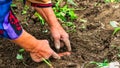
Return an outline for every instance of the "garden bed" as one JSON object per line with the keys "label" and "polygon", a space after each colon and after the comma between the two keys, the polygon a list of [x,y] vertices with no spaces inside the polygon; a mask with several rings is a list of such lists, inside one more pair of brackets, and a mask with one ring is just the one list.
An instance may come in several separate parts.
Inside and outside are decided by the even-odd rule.
{"label": "garden bed", "polygon": [[[52,64],[55,68],[78,68],[86,66],[86,68],[95,68],[95,66],[93,65],[89,65],[87,64],[91,61],[102,62],[107,59],[109,62],[114,61],[120,61],[120,55],[119,57],[120,51],[120,32],[113,36],[112,34],[113,32],[113,28],[110,24],[109,22],[111,21],[115,21],[120,22],[120,13],[119,15],[120,9],[120,4],[111,4],[113,3],[106,4],[102,1],[92,0],[94,1],[88,0],[83,0],[85,1],[78,0],[74,1],[79,4],[77,5],[80,6],[75,8],[79,8],[81,10],[76,10],[75,13],[76,13],[78,17],[77,20],[74,21],[74,24],[76,27],[74,32],[69,32],[72,49],[72,55],[63,57],[62,58],[61,60],[50,59],[50,60]],[[44,62],[36,63],[32,61],[28,53],[25,52],[24,55],[24,60],[22,61],[16,59],[16,56],[20,47],[13,43],[12,43],[8,40],[4,39],[0,39],[0,68],[50,68]],[[49,30],[47,31],[49,32],[43,32],[46,31],[48,29],[47,25],[44,26],[37,21],[36,21],[32,18],[31,18],[33,11],[28,11],[28,14],[26,15],[21,15],[20,9],[21,10],[23,9],[20,2],[15,4],[19,5],[15,11],[16,13],[16,15],[21,22],[22,25],[25,30],[39,39],[45,39],[49,40],[50,43],[53,47],[53,42],[51,38]],[[64,27],[66,31],[71,30],[71,28],[64,26],[66,27],[62,26]],[[78,20],[83,19],[87,21],[88,22],[83,22]],[[26,21],[24,20],[25,18],[26,20]],[[85,8],[83,9],[80,8]],[[27,24],[26,22],[27,20]],[[38,23],[35,23],[36,22]]]}

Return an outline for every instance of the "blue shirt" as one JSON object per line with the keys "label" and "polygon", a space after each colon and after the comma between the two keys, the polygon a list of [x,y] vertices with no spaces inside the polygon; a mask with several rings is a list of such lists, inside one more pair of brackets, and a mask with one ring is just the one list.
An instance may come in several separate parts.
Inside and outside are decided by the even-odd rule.
{"label": "blue shirt", "polygon": [[12,1],[13,0],[0,0],[0,29],[3,29],[2,24],[6,15],[7,15],[10,9],[10,5]]}
{"label": "blue shirt", "polygon": [[11,39],[15,39],[19,37],[22,33],[22,29],[21,25],[20,25],[18,20],[14,15],[10,9],[10,6],[12,2],[12,0],[0,0],[0,37],[2,37]]}

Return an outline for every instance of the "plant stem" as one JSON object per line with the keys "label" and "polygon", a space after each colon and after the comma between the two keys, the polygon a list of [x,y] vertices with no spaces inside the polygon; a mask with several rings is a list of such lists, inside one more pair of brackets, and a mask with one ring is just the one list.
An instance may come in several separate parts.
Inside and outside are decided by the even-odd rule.
{"label": "plant stem", "polygon": [[41,59],[49,66],[52,67],[52,64],[51,64],[44,58]]}

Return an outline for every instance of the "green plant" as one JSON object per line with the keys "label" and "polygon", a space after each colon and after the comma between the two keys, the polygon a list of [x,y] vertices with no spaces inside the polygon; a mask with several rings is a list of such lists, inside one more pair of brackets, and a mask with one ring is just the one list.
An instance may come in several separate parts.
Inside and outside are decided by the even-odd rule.
{"label": "green plant", "polygon": [[22,11],[23,16],[25,14],[27,14],[27,10],[30,8],[26,5],[25,5],[23,10]]}
{"label": "green plant", "polygon": [[114,3],[120,2],[120,0],[103,0],[107,3],[113,2],[111,3],[116,2]]}
{"label": "green plant", "polygon": [[72,21],[77,18],[76,14],[75,14],[73,9],[68,7],[68,5],[67,4],[62,7],[60,6],[61,0],[60,0],[55,4],[55,8],[54,6],[53,9],[55,13],[55,14],[57,17],[57,18],[61,19],[61,20],[66,22],[67,21],[67,17],[68,18]]}
{"label": "green plant", "polygon": [[119,31],[120,31],[120,27],[116,27],[113,32],[113,36],[114,35]]}
{"label": "green plant", "polygon": [[23,55],[24,49],[20,49],[18,55],[17,53],[16,59],[21,60],[23,60]]}
{"label": "green plant", "polygon": [[119,23],[116,21],[110,21],[110,25],[114,28],[113,35],[115,35],[120,29]]}
{"label": "green plant", "polygon": [[16,58],[19,60],[23,60],[23,55],[21,54],[17,54]]}
{"label": "green plant", "polygon": [[76,30],[76,26],[71,22],[64,22],[66,23],[62,24],[65,28],[65,26],[69,27],[70,30],[67,30],[67,32],[76,32],[75,28]]}
{"label": "green plant", "polygon": [[[24,59],[23,54],[25,51],[24,49],[20,49],[18,55],[17,53],[16,59],[21,60],[23,60]],[[48,65],[48,66],[53,67],[49,60],[47,60],[44,58],[41,59]],[[26,65],[24,62],[22,63]]]}
{"label": "green plant", "polygon": [[[60,5],[63,0],[58,0],[53,8],[54,12],[56,16],[63,24],[61,25],[65,26],[70,27],[70,30],[66,31],[69,32],[74,32],[76,27],[73,22],[77,17],[77,15],[75,13],[73,8],[69,8],[68,5],[68,4],[61,6]],[[76,4],[72,1],[74,0],[67,0],[68,3],[73,4],[75,5]]]}
{"label": "green plant", "polygon": [[105,66],[108,66],[109,64],[108,60],[104,60],[103,62],[99,62],[91,61],[90,64],[95,64],[99,67],[97,68],[101,68]]}
{"label": "green plant", "polygon": [[53,67],[53,65],[49,62],[51,61],[44,59],[46,58],[42,58],[42,59],[48,66]]}
{"label": "green plant", "polygon": [[68,3],[73,5],[76,6],[78,5],[72,0],[67,0]]}
{"label": "green plant", "polygon": [[44,25],[45,24],[45,20],[38,14],[40,13],[35,12],[34,15],[38,18],[39,18],[41,24]]}
{"label": "green plant", "polygon": [[17,7],[17,5],[13,3],[12,2],[11,7]]}

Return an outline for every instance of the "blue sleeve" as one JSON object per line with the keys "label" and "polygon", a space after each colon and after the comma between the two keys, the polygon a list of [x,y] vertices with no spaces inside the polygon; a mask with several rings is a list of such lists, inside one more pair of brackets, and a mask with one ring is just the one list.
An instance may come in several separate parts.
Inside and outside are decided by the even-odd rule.
{"label": "blue sleeve", "polygon": [[21,34],[22,32],[22,28],[18,20],[15,16],[10,9],[10,5],[12,1],[13,0],[0,0],[0,37],[2,37],[10,39],[14,39],[18,38]]}

